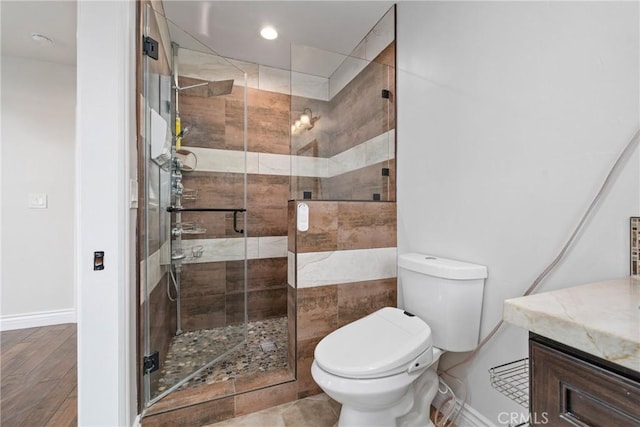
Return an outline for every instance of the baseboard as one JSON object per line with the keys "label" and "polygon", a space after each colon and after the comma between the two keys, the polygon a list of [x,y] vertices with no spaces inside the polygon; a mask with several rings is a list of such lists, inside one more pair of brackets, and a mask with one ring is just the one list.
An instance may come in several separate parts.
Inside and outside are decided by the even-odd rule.
{"label": "baseboard", "polygon": [[1,316],[0,319],[0,330],[3,331],[55,325],[69,323],[77,323],[76,310],[74,309],[68,309],[64,310],[57,310],[17,315]]}
{"label": "baseboard", "polygon": [[483,415],[474,408],[466,404],[456,424],[460,427],[466,427],[464,426],[475,427],[495,427],[496,425]]}
{"label": "baseboard", "polygon": [[[456,427],[496,427],[496,424],[488,419],[475,409],[466,403],[464,407],[454,423]],[[431,405],[437,408],[441,405],[445,398],[443,394],[437,393]],[[462,404],[458,399],[458,405]]]}

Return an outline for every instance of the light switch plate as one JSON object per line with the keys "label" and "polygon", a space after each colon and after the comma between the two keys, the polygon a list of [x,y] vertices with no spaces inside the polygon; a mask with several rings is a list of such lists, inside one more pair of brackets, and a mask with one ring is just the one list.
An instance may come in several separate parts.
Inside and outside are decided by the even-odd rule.
{"label": "light switch plate", "polygon": [[28,193],[28,207],[31,209],[47,209],[47,194],[43,193]]}

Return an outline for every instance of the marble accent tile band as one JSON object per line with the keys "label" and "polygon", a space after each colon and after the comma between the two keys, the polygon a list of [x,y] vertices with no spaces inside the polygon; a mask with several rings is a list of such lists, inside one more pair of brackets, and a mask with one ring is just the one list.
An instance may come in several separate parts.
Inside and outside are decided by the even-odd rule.
{"label": "marble accent tile band", "polygon": [[322,286],[336,284],[350,283],[381,279],[393,278],[397,277],[397,247],[387,247],[385,248],[361,249],[338,251],[301,253],[297,254],[297,288],[302,288]]}
{"label": "marble accent tile band", "polygon": [[152,292],[159,283],[166,271],[166,268],[161,267],[168,265],[170,261],[170,242],[166,241],[159,249],[149,256],[147,260],[140,261],[140,283],[143,284],[140,289],[140,303],[142,304],[146,299],[144,283],[144,274],[146,268],[147,270],[147,278],[149,287],[148,294]]}
{"label": "marble accent tile band", "polygon": [[395,130],[392,129],[330,158],[319,158],[303,156],[250,152],[237,151],[195,147],[183,147],[194,153],[198,159],[196,171],[231,173],[245,173],[245,159],[246,161],[246,172],[250,174],[329,178],[380,163],[395,157]]}
{"label": "marble accent tile band", "polygon": [[[187,257],[183,262],[185,264],[244,260],[244,238],[239,238],[201,239],[191,239],[182,241],[183,250],[187,253]],[[265,237],[247,237],[247,259],[257,259],[287,257],[287,250],[288,236],[267,236]],[[166,267],[169,263],[170,242],[165,242],[161,248],[148,257],[148,261],[142,260],[140,264],[140,281],[144,284],[144,270],[148,267],[148,277],[149,289],[147,293],[150,294],[160,282],[166,271]],[[192,249],[197,246],[203,246],[203,255],[198,258],[193,257]],[[146,299],[146,294],[143,285],[140,297],[141,305]]]}
{"label": "marble accent tile band", "polygon": [[353,171],[391,159],[395,158],[395,130],[392,129],[354,147],[333,156],[329,159],[328,172],[328,177],[333,177]]}
{"label": "marble accent tile band", "polygon": [[287,254],[288,261],[287,276],[287,282],[289,286],[295,287],[295,268],[296,264],[295,259],[295,253],[288,251]]}
{"label": "marble accent tile band", "polygon": [[[192,239],[182,241],[183,248],[187,255],[183,262],[184,264],[232,261],[242,260],[245,259],[245,251],[244,238],[241,237],[237,238]],[[287,257],[287,250],[288,236],[267,236],[265,237],[250,237],[246,239],[246,259],[255,259]],[[197,246],[203,246],[203,251],[202,256],[196,258],[192,254],[192,249]]]}

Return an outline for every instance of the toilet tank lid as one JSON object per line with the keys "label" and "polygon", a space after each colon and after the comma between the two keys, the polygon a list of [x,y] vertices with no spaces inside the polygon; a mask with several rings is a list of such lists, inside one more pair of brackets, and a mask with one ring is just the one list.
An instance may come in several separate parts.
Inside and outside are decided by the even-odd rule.
{"label": "toilet tank lid", "polygon": [[398,267],[408,270],[436,277],[458,280],[466,280],[483,279],[487,277],[487,267],[480,265],[417,253],[399,254],[398,263]]}

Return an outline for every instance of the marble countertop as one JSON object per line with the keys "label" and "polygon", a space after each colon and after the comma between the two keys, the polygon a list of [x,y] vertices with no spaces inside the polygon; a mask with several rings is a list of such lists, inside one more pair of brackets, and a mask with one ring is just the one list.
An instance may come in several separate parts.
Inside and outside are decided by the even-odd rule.
{"label": "marble countertop", "polygon": [[594,283],[505,300],[503,315],[504,321],[622,366],[640,372],[640,278],[628,277]]}

